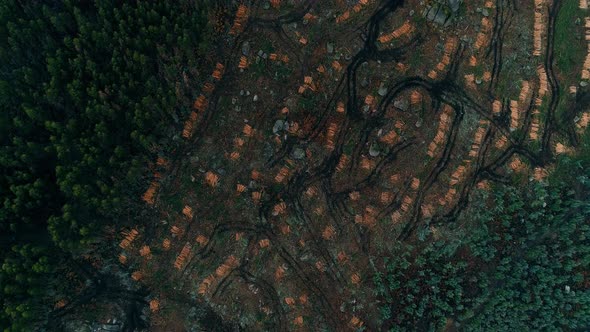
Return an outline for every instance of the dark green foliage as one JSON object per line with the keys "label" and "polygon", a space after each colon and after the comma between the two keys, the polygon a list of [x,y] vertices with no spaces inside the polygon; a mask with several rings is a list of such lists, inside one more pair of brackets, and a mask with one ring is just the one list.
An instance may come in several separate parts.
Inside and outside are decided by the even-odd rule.
{"label": "dark green foliage", "polygon": [[[0,208],[1,259],[5,262],[1,277],[5,295],[0,321],[3,327],[12,322],[13,330],[30,330],[21,327],[30,316],[27,301],[20,301],[23,295],[12,291],[10,287],[22,271],[43,259],[37,251],[38,245],[43,247],[47,256],[55,255],[61,250],[81,250],[89,243],[94,241],[100,227],[123,216],[138,200],[148,181],[141,178],[148,160],[153,160],[161,138],[167,136],[175,114],[179,116],[183,105],[189,105],[195,91],[187,84],[196,82],[198,56],[208,44],[206,2],[186,0],[176,1],[30,1],[8,0],[0,3],[0,32],[2,46],[0,52]],[[25,274],[26,282],[32,284],[42,281],[47,270],[42,269]],[[35,243],[33,248],[13,253],[10,248],[29,248],[27,243]],[[29,294],[33,300],[37,294]]]}
{"label": "dark green foliage", "polygon": [[[470,247],[488,247],[487,255],[494,257],[485,269],[488,287],[475,299],[479,304],[470,310],[464,325],[466,329],[486,331],[504,328],[512,330],[559,330],[582,329],[590,326],[590,292],[587,274],[590,264],[590,226],[588,219],[590,212],[590,202],[577,200],[574,191],[558,187],[546,187],[537,183],[523,192],[511,187],[498,189],[494,197],[495,205],[487,208],[477,204],[471,209],[481,211],[475,215],[475,225],[487,225],[486,235],[469,244]],[[478,255],[486,250],[473,250]]]}
{"label": "dark green foliage", "polygon": [[0,221],[2,226],[15,229],[24,223],[45,223],[48,219],[52,236],[60,246],[70,248],[91,235],[102,218],[112,218],[120,213],[125,188],[140,189],[135,183],[142,167],[165,127],[179,103],[176,87],[168,78],[180,81],[182,67],[196,66],[195,54],[202,42],[201,33],[206,22],[195,5],[164,2],[121,3],[113,1],[100,1],[94,4],[80,5],[70,1],[54,6],[7,1],[2,5],[0,14],[5,25],[1,34],[8,37],[7,44],[2,49],[2,124],[9,129],[3,133],[0,161],[5,172],[2,177],[4,211]]}
{"label": "dark green foliage", "polygon": [[416,248],[406,245],[394,249],[399,255],[384,259],[384,274],[377,273],[374,279],[377,295],[385,300],[385,304],[380,309],[385,327],[397,331],[414,331],[418,327],[422,330],[432,330],[439,329],[445,325],[447,318],[469,306],[471,300],[465,297],[468,288],[477,287],[474,280],[470,280],[467,271],[469,266],[467,262],[456,260],[458,242],[437,241],[421,248]]}
{"label": "dark green foliage", "polygon": [[0,283],[4,301],[2,307],[3,311],[0,315],[0,326],[12,326],[8,331],[29,331],[31,323],[40,321],[47,315],[47,309],[42,307],[39,303],[45,298],[47,285],[45,283],[48,274],[52,272],[53,259],[45,254],[45,248],[28,244],[13,247],[8,251],[3,253],[4,260],[1,267],[0,274]]}
{"label": "dark green foliage", "polygon": [[496,187],[491,197],[480,192],[472,201],[474,202],[458,221],[461,226],[454,241],[434,241],[420,248],[402,247],[376,269],[385,272],[375,274],[376,292],[384,302],[381,311],[385,326],[394,330],[438,330],[451,321],[464,331],[498,331],[585,330],[590,327],[590,204],[588,198],[590,188],[587,174],[577,171],[578,179],[575,189],[561,184],[548,185],[535,183],[521,189],[510,186]]}
{"label": "dark green foliage", "polygon": [[577,147],[576,155],[572,156],[566,154],[558,156],[556,171],[551,175],[551,183],[567,183],[571,185],[574,190],[579,191],[583,186],[587,186],[588,170],[590,170],[590,132],[586,131],[585,135],[580,135],[579,140],[579,144]]}

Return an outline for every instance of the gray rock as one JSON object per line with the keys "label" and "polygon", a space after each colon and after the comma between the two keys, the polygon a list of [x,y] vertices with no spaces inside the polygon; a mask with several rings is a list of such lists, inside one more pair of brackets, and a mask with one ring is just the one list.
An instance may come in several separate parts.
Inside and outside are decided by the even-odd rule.
{"label": "gray rock", "polygon": [[380,96],[384,96],[386,95],[388,90],[384,85],[382,82],[379,88],[378,93]]}
{"label": "gray rock", "polygon": [[257,54],[260,58],[262,56],[264,52],[261,50],[259,50]]}
{"label": "gray rock", "polygon": [[444,25],[450,17],[450,13],[448,13],[444,9],[443,5],[438,4],[431,7],[427,10],[426,16],[427,20],[428,20],[440,25]]}
{"label": "gray rock", "polygon": [[588,82],[586,81],[582,81],[578,84],[582,87],[584,87],[588,86]]}
{"label": "gray rock", "polygon": [[401,100],[396,100],[394,103],[394,107],[402,111],[407,111],[409,107],[409,102],[405,99],[399,99]]}
{"label": "gray rock", "polygon": [[432,21],[433,21],[436,15],[439,8],[439,6],[436,6],[435,4],[435,6],[427,8],[425,12],[425,16],[427,20]]}
{"label": "gray rock", "polygon": [[486,8],[485,7],[482,11],[482,15],[486,17],[490,16],[489,15],[489,10]]}
{"label": "gray rock", "polygon": [[266,1],[263,6],[264,9],[266,10],[270,9],[270,3],[267,1]]}
{"label": "gray rock", "polygon": [[436,14],[436,15],[433,20],[434,23],[441,25],[445,25],[445,22],[446,24],[449,17],[449,15],[448,14],[441,10]]}
{"label": "gray rock", "polygon": [[448,4],[451,9],[453,12],[457,12],[459,9],[462,2],[462,0],[448,0]]}
{"label": "gray rock", "polygon": [[95,331],[108,332],[116,332],[121,331],[121,326],[118,324],[103,324]]}
{"label": "gray rock", "polygon": [[256,95],[254,95],[253,100],[254,102],[258,101],[259,97]]}
{"label": "gray rock", "polygon": [[300,148],[295,148],[292,153],[293,158],[299,160],[304,158],[305,156],[306,155],[304,150]]}
{"label": "gray rock", "polygon": [[367,78],[363,78],[363,79],[360,84],[361,84],[361,87],[366,88],[369,84],[369,82]]}
{"label": "gray rock", "polygon": [[284,128],[285,122],[284,120],[277,120],[274,125],[272,130],[274,134],[278,134]]}
{"label": "gray rock", "polygon": [[330,54],[334,52],[334,47],[332,43],[328,43],[326,44],[327,52]]}
{"label": "gray rock", "polygon": [[263,152],[263,158],[267,159],[271,157],[274,153],[274,149],[272,145],[268,142],[266,142],[264,143]]}
{"label": "gray rock", "polygon": [[479,85],[482,83],[482,79],[480,78],[476,78],[475,81],[476,84]]}
{"label": "gray rock", "polygon": [[248,56],[250,52],[250,45],[248,41],[247,41],[242,44],[242,53],[244,56]]}
{"label": "gray rock", "polygon": [[374,144],[372,144],[369,149],[369,154],[371,157],[375,157],[379,156],[380,152],[380,150],[378,146]]}
{"label": "gray rock", "polygon": [[423,121],[422,119],[418,119],[416,123],[415,124],[416,128],[420,128],[422,126],[423,122]]}

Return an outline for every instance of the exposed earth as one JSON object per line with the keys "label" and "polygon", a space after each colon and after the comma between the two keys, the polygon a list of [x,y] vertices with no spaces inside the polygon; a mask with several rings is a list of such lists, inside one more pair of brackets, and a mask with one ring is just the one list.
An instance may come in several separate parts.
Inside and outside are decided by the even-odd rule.
{"label": "exposed earth", "polygon": [[155,174],[143,198],[151,218],[144,223],[116,231],[120,263],[135,272],[131,277],[150,288],[152,330],[159,331],[181,331],[191,324],[191,302],[206,304],[228,327],[272,331],[305,330],[347,331],[362,328],[373,331],[382,329],[378,308],[380,298],[372,292],[373,276],[397,243],[419,244],[425,238],[442,236],[469,204],[473,194],[509,180],[542,181],[553,169],[556,155],[573,153],[580,134],[589,123],[587,86],[588,73],[582,70],[586,49],[582,39],[589,27],[583,20],[570,26],[581,46],[564,47],[560,39],[560,18],[570,24],[587,10],[563,19],[559,16],[578,1],[542,0],[532,1],[496,0],[474,1],[276,0],[246,2],[225,7],[230,15],[221,20],[219,43],[207,79],[193,89],[195,102],[176,138],[185,142],[183,151],[161,151],[161,157],[150,166]]}

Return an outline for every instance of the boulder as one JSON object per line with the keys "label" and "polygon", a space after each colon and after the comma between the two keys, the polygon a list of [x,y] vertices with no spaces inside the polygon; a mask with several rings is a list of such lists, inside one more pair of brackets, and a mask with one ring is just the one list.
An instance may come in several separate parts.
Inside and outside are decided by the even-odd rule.
{"label": "boulder", "polygon": [[334,52],[334,47],[332,43],[328,43],[326,44],[327,52],[330,54]]}
{"label": "boulder", "polygon": [[394,107],[402,111],[407,111],[409,107],[409,102],[405,99],[401,99],[394,101]]}
{"label": "boulder", "polygon": [[299,160],[305,158],[306,155],[304,150],[300,148],[295,148],[292,153],[293,158]]}
{"label": "boulder", "polygon": [[459,9],[462,2],[462,0],[448,0],[448,5],[452,11],[453,12],[457,12]]}
{"label": "boulder", "polygon": [[386,95],[388,90],[384,85],[382,82],[379,87],[378,93],[380,96],[384,96]]}
{"label": "boulder", "polygon": [[283,120],[277,120],[274,125],[272,130],[274,134],[278,134],[279,132],[283,130],[285,123],[285,121]]}
{"label": "boulder", "polygon": [[369,149],[369,154],[371,157],[375,157],[379,156],[380,152],[380,150],[378,146],[374,144],[372,144]]}
{"label": "boulder", "polygon": [[242,53],[244,56],[248,56],[250,52],[250,45],[248,41],[247,41],[242,44]]}

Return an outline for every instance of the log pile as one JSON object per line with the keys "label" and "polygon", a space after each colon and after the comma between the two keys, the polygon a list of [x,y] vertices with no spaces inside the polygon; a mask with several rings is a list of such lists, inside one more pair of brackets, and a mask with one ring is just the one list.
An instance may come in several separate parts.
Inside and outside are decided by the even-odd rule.
{"label": "log pile", "polygon": [[546,6],[546,0],[535,0],[534,24],[533,37],[533,56],[542,56],[543,34],[546,29],[546,13],[548,12]]}
{"label": "log pile", "polygon": [[191,245],[188,243],[186,243],[177,257],[174,264],[174,267],[179,270],[183,268],[191,251]]}
{"label": "log pile", "polygon": [[136,229],[133,229],[128,232],[123,231],[122,234],[124,237],[122,241],[120,242],[119,247],[123,249],[125,249],[129,247],[134,240],[135,240],[139,233]]}
{"label": "log pile", "polygon": [[234,23],[229,32],[230,35],[235,35],[243,31],[245,25],[248,20],[249,15],[249,11],[248,7],[244,5],[240,5],[237,10],[236,12],[236,16],[234,20]]}
{"label": "log pile", "polygon": [[413,25],[408,21],[406,21],[403,25],[394,30],[390,33],[382,35],[377,39],[381,43],[388,43],[395,39],[411,34],[415,29]]}
{"label": "log pile", "polygon": [[586,80],[590,79],[590,17],[586,17],[585,20],[585,26],[586,32],[585,39],[588,44],[587,45],[587,55],[584,62],[582,72],[582,80]]}
{"label": "log pile", "polygon": [[428,157],[434,158],[438,146],[442,145],[445,139],[448,130],[449,130],[451,122],[451,114],[453,110],[450,106],[445,104],[443,107],[443,111],[441,114],[440,118],[437,132],[433,140],[429,145],[427,153]]}
{"label": "log pile", "polygon": [[[360,0],[357,4],[353,6],[352,11],[352,12],[356,13],[360,12],[363,8],[369,4],[369,0]],[[336,18],[336,23],[341,23],[347,20],[351,17],[351,11],[347,10]]]}

